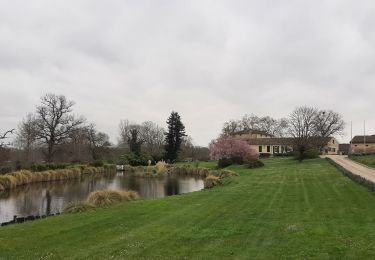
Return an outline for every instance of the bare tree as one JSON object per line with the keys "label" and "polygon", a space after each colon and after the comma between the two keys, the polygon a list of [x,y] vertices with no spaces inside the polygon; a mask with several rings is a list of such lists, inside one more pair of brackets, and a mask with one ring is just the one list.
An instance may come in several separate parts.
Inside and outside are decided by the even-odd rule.
{"label": "bare tree", "polygon": [[165,132],[164,128],[163,128],[159,126],[155,123],[150,121],[146,121],[141,124],[140,131],[140,138],[142,139],[143,143],[143,148],[148,154],[153,155],[161,155],[163,151],[164,137],[164,132]]}
{"label": "bare tree", "polygon": [[25,153],[26,162],[29,163],[33,161],[33,155],[32,157],[33,150],[37,140],[37,136],[36,119],[35,115],[29,113],[20,123],[18,126],[16,140],[16,144],[21,148],[22,148]]}
{"label": "bare tree", "polygon": [[102,149],[111,145],[109,141],[109,136],[105,133],[101,132],[97,132],[95,124],[91,124],[86,128],[87,130],[87,136],[89,143],[89,147],[92,154],[92,159],[97,160],[101,159],[101,154],[100,154]]}
{"label": "bare tree", "polygon": [[224,123],[224,125],[222,131],[222,135],[225,136],[235,135],[237,133],[245,129],[244,128],[243,122],[242,122],[239,120],[231,120],[229,121]]}
{"label": "bare tree", "polygon": [[119,126],[119,135],[120,133],[119,144],[121,146],[128,146],[128,141],[130,137],[131,139],[131,130],[134,129],[139,129],[140,127],[141,126],[137,124],[129,121],[129,120],[125,119],[127,120],[121,120]]}
{"label": "bare tree", "polygon": [[2,133],[0,133],[0,147],[2,147],[6,144],[2,143],[4,142],[2,141],[6,139],[8,134],[13,134],[13,133],[15,129],[10,129],[12,130],[7,130],[6,132]]}
{"label": "bare tree", "polygon": [[55,154],[54,159],[62,160],[66,161],[67,160],[75,162],[91,160],[92,159],[88,135],[88,131],[86,126],[77,126],[75,130],[70,133],[68,138],[60,145],[58,150],[60,152]]}
{"label": "bare tree", "polygon": [[322,110],[317,113],[315,117],[314,123],[316,135],[320,137],[328,137],[339,134],[342,134],[343,131],[345,126],[345,123],[341,115],[331,110],[326,111]]}
{"label": "bare tree", "polygon": [[242,131],[259,130],[273,135],[277,137],[284,137],[287,133],[288,125],[288,121],[285,119],[275,119],[268,116],[263,117],[259,117],[253,114],[243,116],[241,120],[231,120],[225,123],[222,130],[222,135],[227,136],[234,135]]}
{"label": "bare tree", "polygon": [[[163,152],[164,138],[164,134],[165,130],[154,122],[148,121],[144,122],[140,124],[133,123],[128,120],[121,120],[119,127],[120,136],[119,141],[119,145],[129,147],[129,142],[134,136],[135,131],[137,131],[137,142],[139,141],[142,145],[142,150],[146,153],[154,156],[156,155],[161,156]],[[131,135],[133,130],[133,136]]]}
{"label": "bare tree", "polygon": [[68,139],[71,133],[84,122],[84,118],[77,118],[72,114],[74,103],[73,101],[68,101],[64,95],[47,94],[41,98],[41,105],[37,106],[36,117],[37,138],[48,147],[44,154],[47,161],[51,162],[56,151],[56,146],[62,144],[67,139]]}
{"label": "bare tree", "polygon": [[241,123],[243,130],[257,129],[259,128],[259,124],[260,118],[257,116],[253,114],[249,115],[246,114],[241,120]]}
{"label": "bare tree", "polygon": [[290,114],[289,121],[289,133],[299,142],[306,142],[308,138],[314,136],[316,131],[315,128],[315,120],[318,113],[317,109],[312,107],[302,106],[303,107],[298,107]]}
{"label": "bare tree", "polygon": [[298,107],[290,114],[289,123],[289,130],[290,134],[295,140],[295,145],[297,149],[298,155],[298,160],[301,162],[305,157],[305,153],[309,145],[311,145],[310,140],[316,133],[315,128],[315,119],[318,113],[317,109],[312,107],[302,106],[303,107]]}

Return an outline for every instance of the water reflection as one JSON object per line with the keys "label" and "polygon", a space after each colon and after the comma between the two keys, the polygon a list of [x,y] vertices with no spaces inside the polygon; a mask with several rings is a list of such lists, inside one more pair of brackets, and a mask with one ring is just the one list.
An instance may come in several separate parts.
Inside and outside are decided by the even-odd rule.
{"label": "water reflection", "polygon": [[88,177],[80,180],[75,180],[44,183],[38,183],[17,188],[13,190],[0,193],[0,223],[12,220],[14,215],[20,216],[37,215],[46,215],[60,212],[66,203],[85,200],[90,192],[97,190],[106,188],[113,189],[129,189],[137,191],[142,198],[157,198],[201,190],[204,186],[202,179],[191,177],[176,177],[154,178],[144,178],[126,174],[120,173],[110,176],[99,178]]}

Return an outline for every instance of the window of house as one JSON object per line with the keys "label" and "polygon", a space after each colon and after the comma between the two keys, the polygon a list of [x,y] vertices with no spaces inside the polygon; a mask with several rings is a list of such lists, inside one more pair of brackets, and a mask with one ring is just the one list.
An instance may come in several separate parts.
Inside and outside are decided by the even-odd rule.
{"label": "window of house", "polygon": [[262,153],[262,146],[259,146],[259,153]]}
{"label": "window of house", "polygon": [[267,146],[267,153],[270,153],[270,146]]}
{"label": "window of house", "polygon": [[333,144],[335,143],[335,140],[332,140]]}
{"label": "window of house", "polygon": [[332,151],[335,152],[335,148],[332,148]]}

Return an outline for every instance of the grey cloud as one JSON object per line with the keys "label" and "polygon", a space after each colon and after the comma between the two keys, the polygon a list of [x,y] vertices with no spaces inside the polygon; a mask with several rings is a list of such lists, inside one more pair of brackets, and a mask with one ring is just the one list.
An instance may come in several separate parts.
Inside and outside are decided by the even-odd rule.
{"label": "grey cloud", "polygon": [[[0,92],[1,113],[0,129],[14,127],[25,114],[33,110],[41,95],[47,92],[61,93],[76,101],[76,112],[85,116],[111,135],[112,141],[116,140],[118,122],[125,117],[137,121],[151,120],[163,125],[172,108],[180,112],[189,133],[197,144],[205,145],[218,134],[224,121],[240,117],[247,112],[284,118],[296,106],[304,104],[335,110],[343,114],[348,123],[353,120],[355,133],[362,133],[363,120],[367,119],[368,131],[375,132],[374,103],[375,87],[375,42],[373,1],[332,1],[91,1],[28,1],[1,1],[0,16]],[[349,127],[343,140],[348,141]]]}

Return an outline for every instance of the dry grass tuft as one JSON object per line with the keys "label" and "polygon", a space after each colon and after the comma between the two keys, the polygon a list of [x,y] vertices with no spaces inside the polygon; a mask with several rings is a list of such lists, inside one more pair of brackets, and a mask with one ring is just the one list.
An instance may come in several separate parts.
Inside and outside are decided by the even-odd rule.
{"label": "dry grass tuft", "polygon": [[235,176],[239,176],[239,174],[233,171],[227,170],[220,170],[218,173],[218,177],[221,178],[231,177]]}
{"label": "dry grass tuft", "polygon": [[207,188],[213,188],[213,187],[218,185],[220,181],[220,178],[216,176],[210,174],[210,175],[207,176],[204,182],[204,187]]}
{"label": "dry grass tuft", "polygon": [[104,207],[120,202],[122,199],[120,192],[112,190],[101,190],[90,193],[90,194],[87,200],[87,202],[95,206]]}
{"label": "dry grass tuft", "polygon": [[106,190],[101,190],[95,191],[91,193],[90,194],[87,200],[87,202],[95,206],[100,207],[106,207],[120,202],[124,200],[129,201],[135,200],[139,198],[139,196],[137,192],[133,191],[120,191],[105,189]]}
{"label": "dry grass tuft", "polygon": [[123,200],[130,201],[139,199],[139,194],[137,192],[130,190],[128,191],[120,191],[120,194]]}

